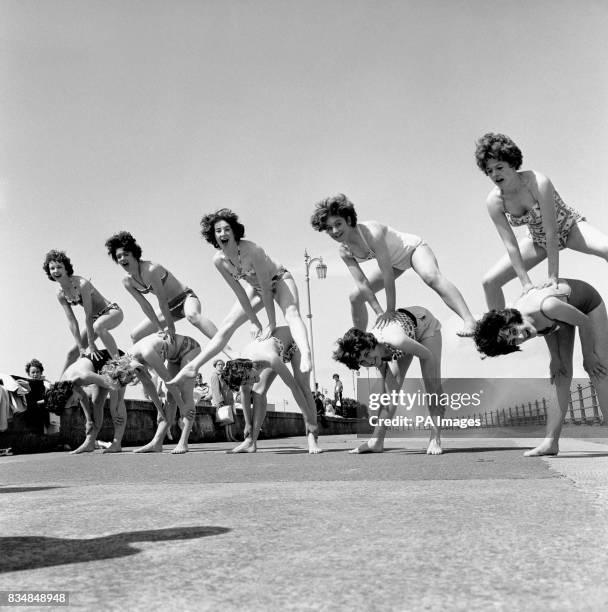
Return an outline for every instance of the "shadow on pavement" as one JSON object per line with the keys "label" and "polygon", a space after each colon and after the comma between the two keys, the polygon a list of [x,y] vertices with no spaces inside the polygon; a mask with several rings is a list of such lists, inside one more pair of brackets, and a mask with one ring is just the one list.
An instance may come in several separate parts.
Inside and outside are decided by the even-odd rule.
{"label": "shadow on pavement", "polygon": [[224,534],[231,530],[227,528],[212,526],[195,526],[133,532],[125,532],[103,537],[88,539],[74,539],[33,536],[0,537],[0,573],[49,567],[58,565],[80,563],[129,556],[138,553],[140,549],[131,545],[138,542],[159,542],[171,540],[184,540]]}
{"label": "shadow on pavement", "polygon": [[49,490],[58,488],[62,488],[64,487],[48,486],[36,486],[34,487],[0,487],[0,494],[5,493],[20,493],[38,491]]}

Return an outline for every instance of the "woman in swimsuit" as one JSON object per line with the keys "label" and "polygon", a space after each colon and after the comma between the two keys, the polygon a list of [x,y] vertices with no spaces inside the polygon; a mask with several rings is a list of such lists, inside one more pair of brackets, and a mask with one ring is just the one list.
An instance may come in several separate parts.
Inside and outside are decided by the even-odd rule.
{"label": "woman in swimsuit", "polygon": [[[98,336],[113,357],[118,357],[118,350],[115,340],[109,332],[120,324],[123,319],[123,312],[116,303],[112,303],[105,299],[89,280],[74,274],[73,267],[70,259],[63,251],[51,250],[46,254],[43,269],[50,280],[58,283],[57,298],[63,308],[68,320],[68,325],[75,340],[76,344],[68,353],[61,374],[81,356],[87,352],[95,358],[99,358],[99,354],[94,341]],[[73,308],[79,305],[84,308],[86,330],[81,333]]]}
{"label": "woman in swimsuit", "polygon": [[[540,286],[556,286],[559,275],[559,250],[569,248],[608,259],[608,237],[587,222],[580,212],[564,203],[549,178],[536,171],[519,171],[523,159],[521,151],[509,137],[502,134],[487,133],[478,141],[475,154],[477,165],[491,180],[495,186],[488,196],[486,202],[489,214],[508,252],[484,275],[483,284],[487,304],[490,309],[504,309],[505,303],[502,287],[517,276],[525,293],[530,291],[534,286],[527,272],[547,257],[548,264],[548,280]],[[529,235],[517,242],[511,226],[528,225]]]}
{"label": "woman in swimsuit", "polygon": [[[302,372],[309,372],[311,368],[311,355],[306,330],[299,311],[299,300],[297,287],[291,273],[271,259],[262,248],[255,243],[244,239],[245,229],[234,212],[228,209],[222,209],[201,219],[201,235],[218,250],[213,259],[213,263],[235,294],[238,300],[223,321],[218,332],[201,354],[188,365],[172,382],[176,382],[185,377],[194,378],[199,368],[222,350],[235,331],[249,319],[252,325],[252,333],[261,341],[272,336],[276,327],[275,300],[281,309],[300,352]],[[263,327],[256,313],[264,307],[268,318],[268,325]]]}
{"label": "woman in swimsuit", "polygon": [[[397,310],[392,320],[383,327],[376,325],[369,333],[353,327],[341,338],[337,341],[338,348],[332,357],[353,370],[358,370],[360,366],[378,368],[383,380],[383,389],[388,393],[399,392],[403,385],[408,369],[415,355],[419,360],[426,393],[435,394],[428,407],[433,423],[426,453],[433,455],[442,454],[439,419],[443,417],[444,409],[438,402],[438,396],[443,393],[441,381],[441,352],[442,344],[441,325],[431,312],[421,306],[413,306]],[[381,406],[378,415],[379,423],[374,429],[371,438],[350,452],[354,454],[373,452],[383,452],[387,427],[384,423],[393,417],[397,408],[397,403],[391,406]]]}
{"label": "woman in swimsuit", "polygon": [[571,279],[561,279],[556,287],[552,285],[541,288],[534,288],[519,297],[512,308],[489,311],[479,322],[474,336],[478,351],[490,357],[512,353],[520,350],[519,345],[534,337],[543,336],[550,351],[550,381],[556,388],[559,409],[549,411],[544,441],[537,447],[527,452],[525,456],[554,455],[559,452],[559,438],[564,417],[568,408],[573,370],[573,358],[575,327],[578,327],[583,357],[583,364],[597,391],[605,422],[608,421],[608,319],[604,302],[595,288],[583,281]]}
{"label": "woman in swimsuit", "polygon": [[[151,368],[165,383],[174,376],[195,357],[199,354],[201,349],[199,343],[191,337],[177,334],[172,338],[167,333],[159,333],[144,337],[133,345],[129,354],[130,360],[129,367],[135,367],[147,393],[156,392],[152,379],[148,376],[140,376],[148,373],[145,368]],[[188,452],[188,438],[194,422],[195,408],[193,391],[195,382],[191,379],[186,379],[178,385],[168,385],[167,404],[163,410],[159,410],[156,433],[150,443],[133,451],[137,453],[152,452],[162,452],[163,442],[170,426],[174,421],[176,408],[179,407],[182,423],[181,435],[177,445],[171,452],[176,455]]]}
{"label": "woman in swimsuit", "polygon": [[[311,219],[312,227],[318,231],[326,231],[331,238],[340,243],[339,253],[355,281],[356,289],[350,296],[353,325],[362,330],[366,330],[368,321],[367,301],[377,316],[376,325],[383,326],[394,318],[396,301],[395,280],[411,267],[443,300],[465,322],[459,336],[472,336],[475,325],[475,320],[459,290],[440,272],[434,253],[424,240],[416,235],[399,232],[390,227],[374,221],[358,222],[354,206],[345,195],[341,194],[319,202]],[[376,258],[379,269],[366,276],[358,263]],[[382,308],[375,295],[383,288],[386,292],[386,310]]]}
{"label": "woman in swimsuit", "polygon": [[[230,453],[252,453],[257,451],[257,441],[266,412],[268,390],[278,375],[289,388],[302,413],[305,423],[309,454],[316,454],[322,452],[317,443],[318,431],[316,407],[310,388],[310,372],[304,372],[301,366],[301,355],[288,326],[281,326],[274,329],[273,334],[270,338],[252,341],[242,352],[243,358],[227,362],[221,375],[230,388],[236,391],[240,388],[241,400],[245,422],[244,442],[233,449]],[[292,373],[288,369],[287,364],[291,365]],[[250,408],[253,399],[253,412]]]}
{"label": "woman in swimsuit", "polygon": [[60,415],[68,404],[74,400],[79,401],[85,416],[85,441],[70,454],[77,454],[94,451],[96,447],[97,437],[102,427],[105,400],[109,392],[110,402],[110,411],[114,427],[114,437],[111,444],[103,443],[105,448],[102,452],[106,453],[121,452],[121,442],[125,431],[127,415],[124,399],[126,381],[132,379],[133,369],[130,377],[125,378],[122,385],[114,383],[105,374],[104,368],[113,361],[107,349],[98,352],[99,358],[94,360],[92,354],[79,358],[65,370],[59,382],[53,383],[45,394],[45,407],[51,412]]}
{"label": "woman in swimsuit", "polygon": [[[162,265],[141,259],[142,250],[130,233],[122,231],[108,239],[105,244],[109,254],[128,274],[123,280],[123,285],[139,304],[147,318],[138,325],[130,334],[133,343],[154,332],[167,330],[171,337],[175,337],[175,322],[185,318],[208,338],[212,338],[218,330],[213,322],[201,314],[201,303],[194,291],[182,283]],[[156,312],[144,296],[149,293],[155,294],[160,310]]]}

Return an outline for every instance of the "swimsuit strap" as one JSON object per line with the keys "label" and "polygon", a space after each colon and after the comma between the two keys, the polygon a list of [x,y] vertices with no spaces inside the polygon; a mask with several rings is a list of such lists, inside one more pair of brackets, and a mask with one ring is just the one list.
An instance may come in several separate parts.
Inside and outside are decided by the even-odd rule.
{"label": "swimsuit strap", "polygon": [[368,252],[369,253],[365,256],[368,258],[375,258],[376,256],[374,252],[369,246],[362,232],[359,223],[358,225],[357,223],[356,228],[363,243]]}
{"label": "swimsuit strap", "polygon": [[[520,215],[516,215],[507,211],[505,203],[505,199],[503,193],[499,189],[503,208],[503,212],[508,215],[512,218],[519,220],[530,214],[532,209],[529,210]],[[529,186],[523,178],[519,174],[521,182],[530,195],[535,205],[539,206],[538,200]]]}

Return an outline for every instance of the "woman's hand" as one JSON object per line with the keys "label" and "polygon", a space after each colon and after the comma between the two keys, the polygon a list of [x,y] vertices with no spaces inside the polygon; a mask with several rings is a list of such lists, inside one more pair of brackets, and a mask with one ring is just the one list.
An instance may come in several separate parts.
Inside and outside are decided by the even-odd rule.
{"label": "woman's hand", "polygon": [[559,359],[551,359],[550,364],[550,384],[556,384],[559,378],[567,375],[567,370],[565,364]]}
{"label": "woman's hand", "polygon": [[263,329],[260,324],[255,323],[251,323],[250,328],[250,335],[253,340],[256,340],[261,333],[262,333]]}
{"label": "woman's hand", "polygon": [[387,310],[379,315],[376,320],[374,327],[378,329],[382,329],[390,323],[395,320],[396,314],[394,310]]}
{"label": "woman's hand", "polygon": [[548,279],[543,282],[543,283],[539,285],[539,288],[544,288],[551,287],[556,290],[558,289],[558,279],[554,278],[548,278]]}
{"label": "woman's hand", "polygon": [[256,341],[261,342],[266,340],[273,336],[274,329],[270,326],[265,326],[263,329],[258,332],[255,338]]}
{"label": "woman's hand", "polygon": [[525,295],[531,291],[532,290],[536,288],[534,284],[530,282],[527,282],[522,285],[522,291],[521,296]]}
{"label": "woman's hand", "polygon": [[591,353],[583,355],[583,366],[585,370],[591,378],[596,378],[601,379],[605,377],[608,372],[608,368],[607,368],[605,363],[603,363],[595,353]]}

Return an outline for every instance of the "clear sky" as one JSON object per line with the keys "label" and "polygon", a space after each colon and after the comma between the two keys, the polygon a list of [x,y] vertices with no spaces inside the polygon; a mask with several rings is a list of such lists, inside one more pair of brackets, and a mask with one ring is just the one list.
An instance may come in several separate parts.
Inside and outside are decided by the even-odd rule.
{"label": "clear sky", "polygon": [[[332,372],[339,372],[349,392],[352,374],[330,360],[334,340],[350,326],[348,295],[353,285],[331,239],[310,229],[309,219],[316,200],[343,191],[355,202],[361,220],[374,219],[424,237],[436,253],[443,273],[459,286],[476,315],[484,310],[481,275],[505,251],[483,205],[491,183],[476,167],[473,156],[475,140],[488,130],[509,134],[524,152],[524,166],[548,174],[565,201],[581,209],[595,225],[608,233],[607,6],[604,1],[445,1],[366,0],[182,1],[0,0],[0,242],[4,257],[0,326],[0,370],[18,373],[32,356],[42,360],[50,379],[56,377],[72,340],[52,285],[40,268],[47,249],[65,249],[77,273],[91,279],[105,297],[122,305],[126,320],[114,333],[121,347],[128,348],[128,333],[144,316],[120,283],[122,272],[105,253],[105,238],[122,228],[132,232],[144,249],[144,257],[163,264],[201,296],[204,311],[218,324],[235,298],[210,262],[215,250],[198,236],[200,216],[225,205],[239,212],[248,236],[294,273],[305,313],[303,252],[324,256],[329,269],[326,281],[311,280],[317,372],[321,387],[330,387]],[[549,367],[543,342],[526,344],[525,353],[481,362],[470,340],[456,339],[457,319],[411,270],[397,281],[398,304],[428,306],[444,324],[444,375],[450,377],[501,376],[545,376]],[[590,281],[608,297],[608,269],[602,260],[567,251],[560,258],[560,274]],[[238,349],[248,340],[248,325],[230,341]],[[278,403],[288,394],[278,383],[269,395]],[[204,339],[189,323],[180,322],[177,330]],[[545,264],[533,271],[533,280],[545,279]],[[507,286],[508,299],[517,297],[517,284]]]}

